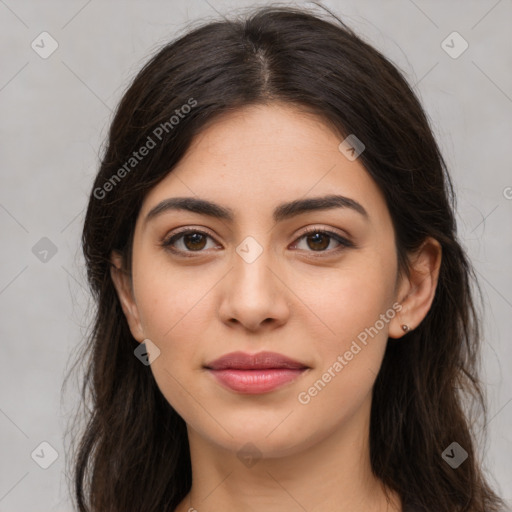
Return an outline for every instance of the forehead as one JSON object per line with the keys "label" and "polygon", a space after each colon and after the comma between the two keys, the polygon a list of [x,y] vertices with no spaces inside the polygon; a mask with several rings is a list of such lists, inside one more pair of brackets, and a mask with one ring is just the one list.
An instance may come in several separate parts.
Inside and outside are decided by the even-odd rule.
{"label": "forehead", "polygon": [[141,209],[141,217],[145,215],[160,202],[171,197],[195,197],[208,200],[227,207],[233,212],[235,219],[253,216],[259,212],[274,213],[277,206],[286,201],[329,195],[343,195],[363,205],[371,219],[378,220],[387,214],[384,197],[358,158],[352,162],[338,148],[343,139],[319,117],[282,104],[271,104],[246,107],[218,118],[196,136],[184,157],[162,181],[147,194]]}

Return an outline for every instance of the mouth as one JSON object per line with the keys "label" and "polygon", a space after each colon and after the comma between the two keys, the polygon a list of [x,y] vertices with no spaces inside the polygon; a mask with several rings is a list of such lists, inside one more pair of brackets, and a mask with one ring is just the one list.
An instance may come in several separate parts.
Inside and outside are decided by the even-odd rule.
{"label": "mouth", "polygon": [[253,355],[240,352],[232,352],[203,366],[223,385],[236,392],[248,394],[259,394],[272,391],[294,380],[310,368],[306,365],[278,353],[268,352],[261,352]]}

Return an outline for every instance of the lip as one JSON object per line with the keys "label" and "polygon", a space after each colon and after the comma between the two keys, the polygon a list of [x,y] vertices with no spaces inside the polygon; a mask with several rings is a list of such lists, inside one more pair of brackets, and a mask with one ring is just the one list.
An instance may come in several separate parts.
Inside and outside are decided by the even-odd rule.
{"label": "lip", "polygon": [[238,351],[227,354],[217,359],[206,364],[205,367],[212,370],[225,370],[229,369],[236,370],[257,370],[280,369],[288,369],[295,370],[309,368],[305,364],[278,353],[265,351],[254,354],[250,354]]}
{"label": "lip", "polygon": [[309,368],[307,365],[278,353],[270,352],[262,352],[255,354],[249,354],[242,352],[231,352],[205,365],[205,367],[221,384],[234,391],[247,394],[258,394],[272,391],[294,380]]}

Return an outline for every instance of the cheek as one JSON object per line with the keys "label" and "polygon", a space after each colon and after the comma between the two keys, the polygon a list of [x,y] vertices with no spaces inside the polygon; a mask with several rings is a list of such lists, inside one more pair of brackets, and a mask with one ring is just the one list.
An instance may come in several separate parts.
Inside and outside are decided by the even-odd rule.
{"label": "cheek", "polygon": [[323,314],[336,336],[317,338],[318,344],[316,350],[319,363],[304,382],[295,396],[298,415],[304,419],[297,427],[307,433],[308,429],[314,428],[318,435],[335,429],[342,424],[352,424],[351,418],[359,417],[363,408],[369,407],[369,398],[383,359],[387,341],[388,323],[395,315],[395,311],[386,299],[383,285],[359,286],[362,281],[344,282],[344,290],[340,295],[339,300],[327,302]]}
{"label": "cheek", "polygon": [[[205,342],[212,341],[207,339],[208,328],[212,320],[212,311],[207,291],[212,290],[219,279],[207,272],[200,273],[192,267],[172,271],[169,263],[159,264],[154,257],[152,265],[142,265],[134,269],[134,286],[138,309],[145,336],[158,346],[161,354],[151,363],[151,369],[160,390],[167,400],[180,415],[188,417],[191,411],[191,400],[187,390],[192,389],[194,381],[198,375],[204,362],[202,358]],[[201,389],[194,390],[194,397],[201,401]]]}
{"label": "cheek", "polygon": [[[303,289],[304,302],[310,306],[315,316],[322,321],[320,330],[309,329],[315,342],[314,348],[318,359],[318,365],[303,388],[307,395],[305,401],[327,404],[344,409],[360,402],[370,390],[380,367],[387,343],[389,323],[396,315],[396,311],[393,307],[395,268],[393,253],[360,255],[330,274],[329,279],[317,281],[317,286]],[[316,388],[308,392],[310,385]],[[321,400],[315,397],[322,395]]]}
{"label": "cheek", "polygon": [[[206,317],[202,311],[207,300],[206,293],[215,285],[215,276],[207,272],[200,272],[192,266],[180,268],[172,264],[165,255],[146,254],[142,252],[139,257],[140,264],[133,269],[134,277],[134,289],[137,300],[137,306],[146,336],[155,342],[167,346],[177,339],[186,339],[197,340],[196,333],[204,329]],[[194,322],[189,321],[194,316]]]}
{"label": "cheek", "polygon": [[[391,254],[361,253],[354,255],[336,269],[331,269],[319,278],[318,274],[304,280],[300,293],[301,300],[311,309],[311,317],[321,320],[319,333],[323,339],[322,346],[333,351],[341,350],[361,333],[365,333],[377,323],[377,329],[382,332],[381,339],[387,340],[388,322],[379,321],[381,315],[386,313],[392,305],[394,294],[394,284],[396,268]],[[387,315],[393,317],[395,312],[391,311]]]}

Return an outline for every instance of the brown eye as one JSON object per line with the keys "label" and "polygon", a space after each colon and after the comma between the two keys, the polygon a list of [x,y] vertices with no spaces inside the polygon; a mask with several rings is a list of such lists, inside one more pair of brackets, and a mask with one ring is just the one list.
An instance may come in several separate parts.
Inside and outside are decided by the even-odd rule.
{"label": "brown eye", "polygon": [[[354,244],[349,240],[333,232],[324,230],[317,228],[313,228],[307,230],[303,235],[298,238],[298,242],[294,243],[296,247],[307,252],[331,253],[350,247],[354,247]],[[336,242],[337,246],[329,250],[328,249],[332,241]],[[300,242],[304,239],[305,241],[305,247],[300,247]]]}
{"label": "brown eye", "polygon": [[308,247],[314,250],[322,250],[326,249],[329,245],[330,241],[330,237],[323,233],[319,232],[311,235],[307,235],[306,239],[308,240]]}
{"label": "brown eye", "polygon": [[203,234],[199,233],[194,233],[190,234],[183,235],[183,242],[185,246],[192,251],[199,250],[203,249],[206,243],[206,238]]}
{"label": "brown eye", "polygon": [[184,253],[203,252],[207,245],[208,239],[213,240],[209,234],[198,230],[186,230],[171,236],[171,237],[161,243],[163,247],[175,253]]}

